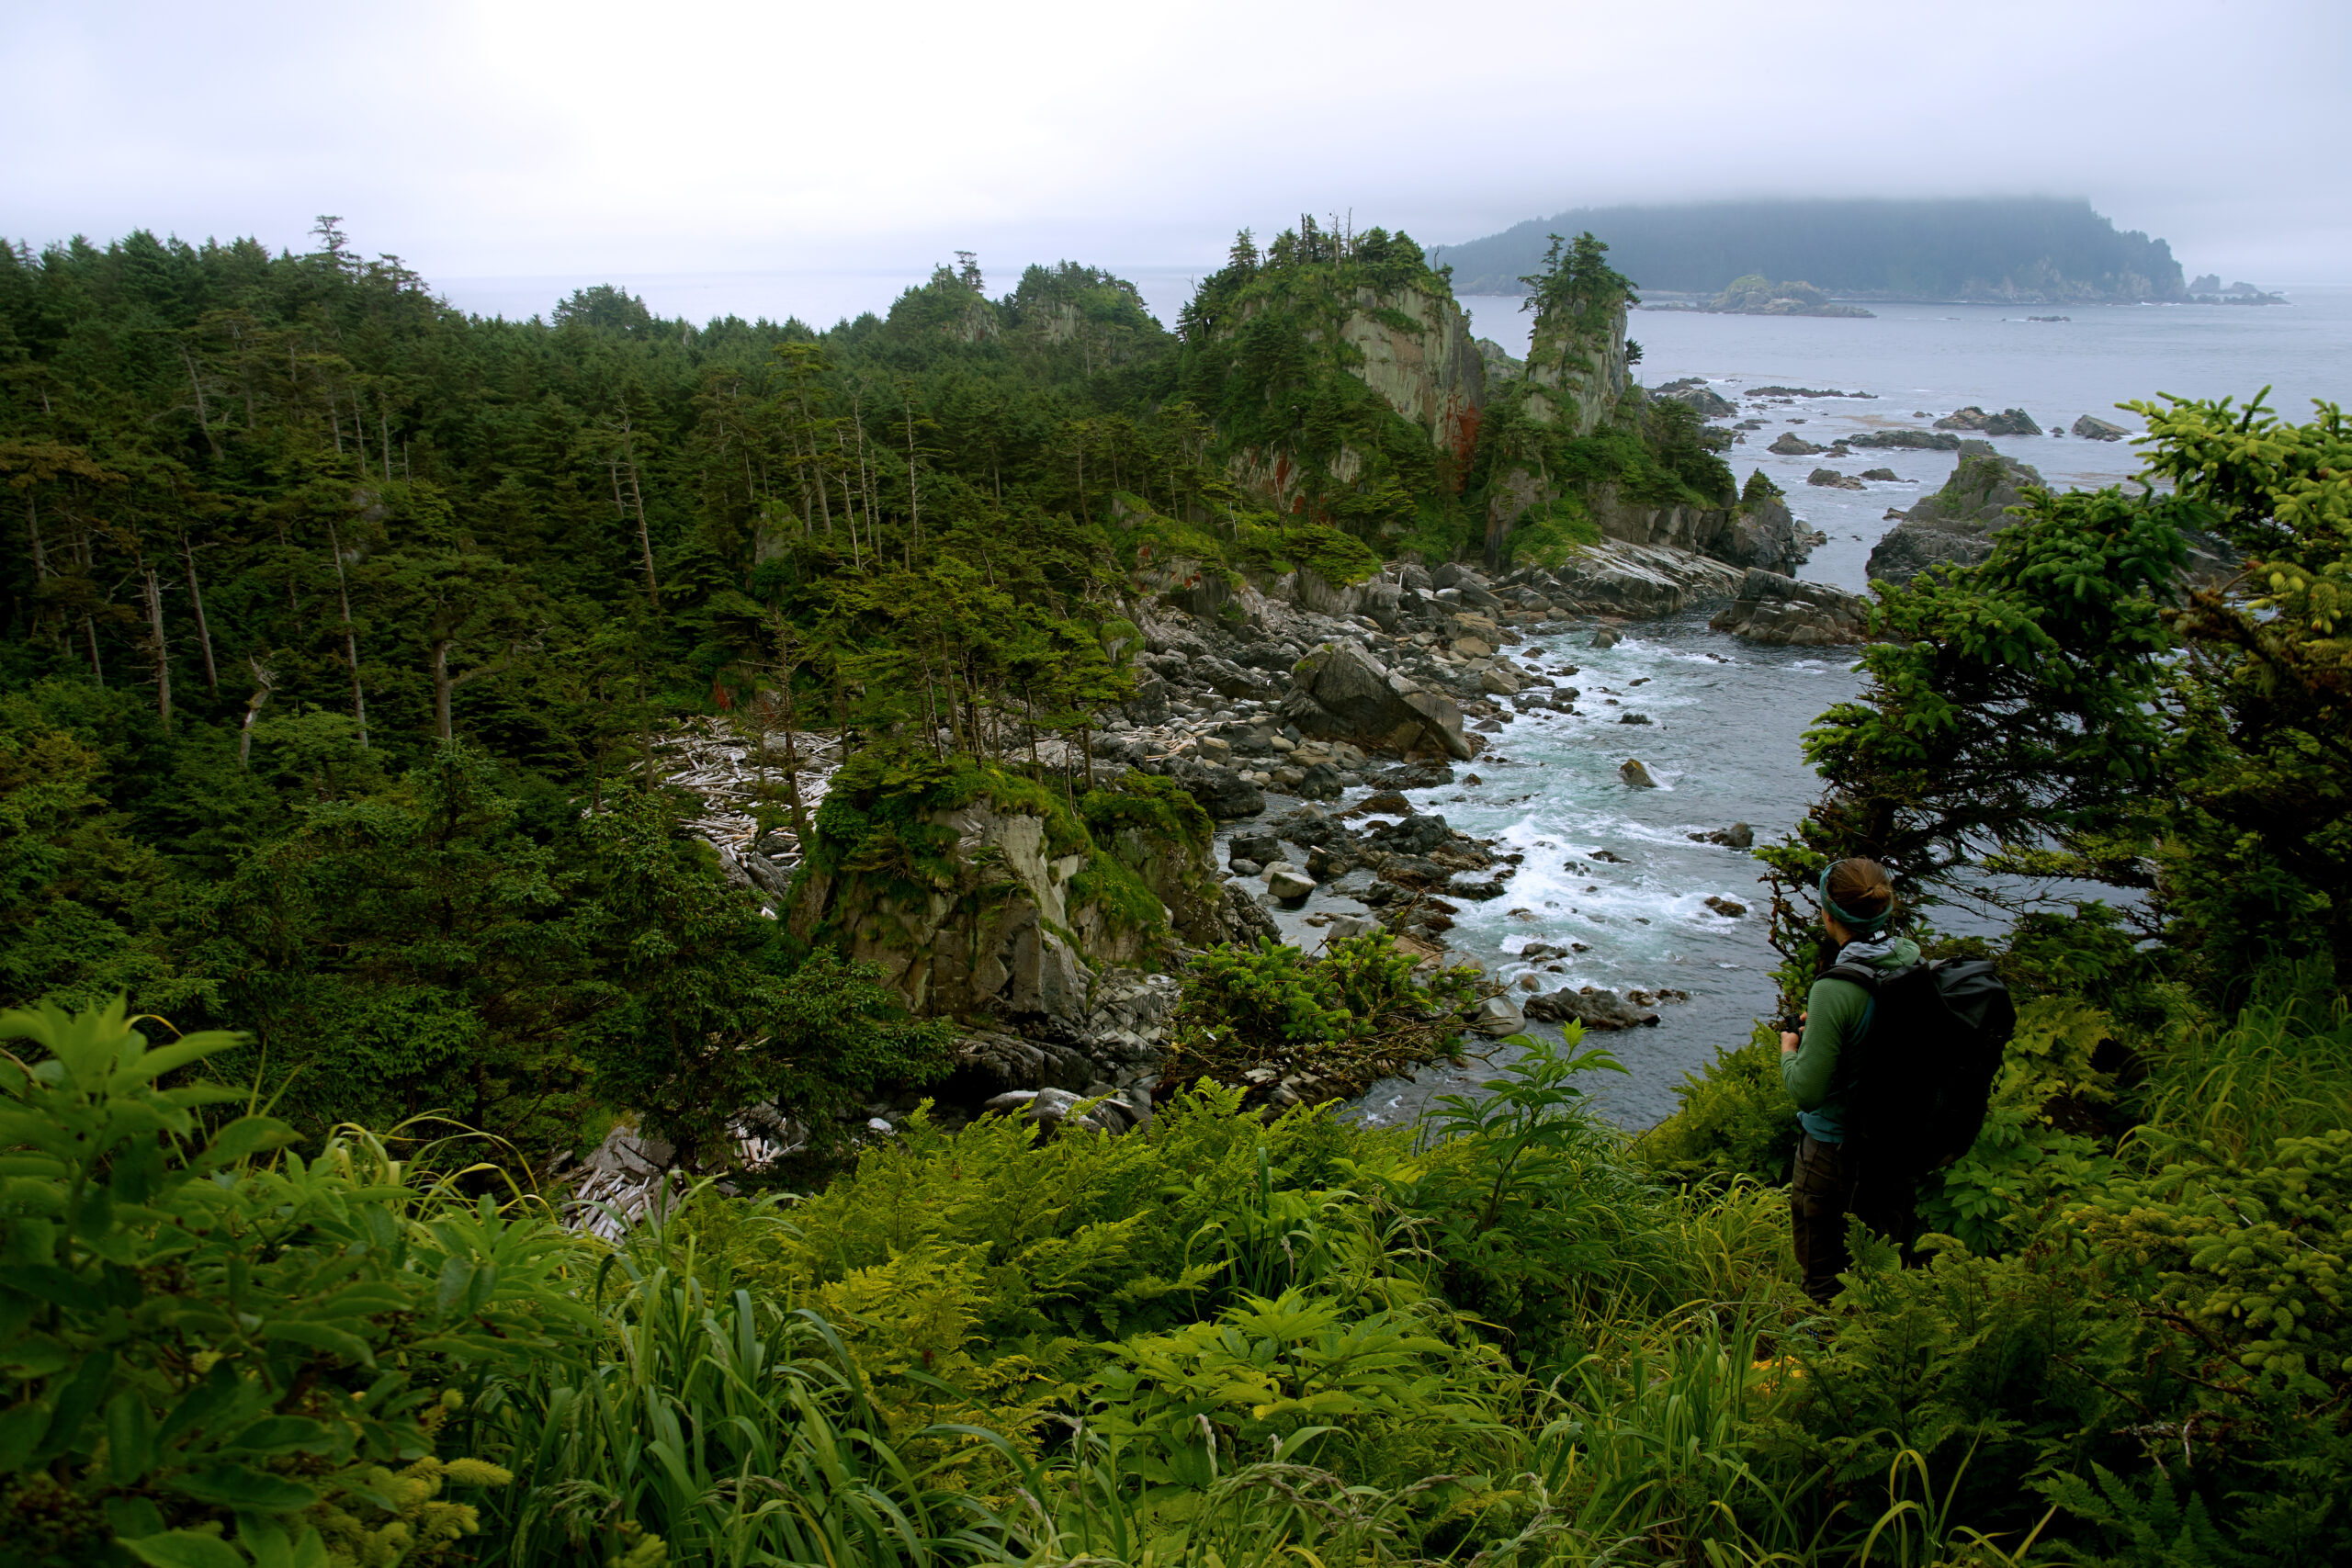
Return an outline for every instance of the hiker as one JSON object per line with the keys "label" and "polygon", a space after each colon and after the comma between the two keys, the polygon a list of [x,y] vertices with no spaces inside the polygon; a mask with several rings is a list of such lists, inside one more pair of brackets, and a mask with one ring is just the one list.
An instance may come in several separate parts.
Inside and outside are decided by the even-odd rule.
{"label": "hiker", "polygon": [[[1916,942],[1891,931],[1896,898],[1887,870],[1875,861],[1851,857],[1828,865],[1818,883],[1823,922],[1837,950],[1833,963],[1811,987],[1800,1032],[1782,1031],[1781,1066],[1784,1087],[1799,1109],[1802,1133],[1794,1158],[1791,1186],[1792,1232],[1804,1292],[1824,1305],[1838,1292],[1838,1276],[1849,1263],[1845,1234],[1849,1213],[1900,1244],[1909,1241],[1917,1172],[1890,1147],[1874,1157],[1856,1144],[1849,1106],[1859,1050],[1873,1021],[1876,987],[1828,971],[1848,966],[1878,975],[1894,975],[1918,966],[1922,955]],[[1900,1129],[1871,1129],[1881,1138]]]}

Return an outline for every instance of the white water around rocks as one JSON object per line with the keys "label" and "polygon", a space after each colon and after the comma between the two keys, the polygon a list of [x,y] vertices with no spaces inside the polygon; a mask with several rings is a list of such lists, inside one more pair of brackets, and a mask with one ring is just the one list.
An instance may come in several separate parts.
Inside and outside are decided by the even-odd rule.
{"label": "white water around rocks", "polygon": [[[1746,820],[1762,840],[1786,833],[1820,787],[1799,753],[1800,734],[1826,707],[1860,689],[1849,652],[1759,648],[1709,630],[1702,609],[1665,621],[1630,625],[1616,648],[1591,649],[1589,623],[1535,635],[1513,657],[1580,667],[1581,716],[1522,715],[1449,787],[1412,793],[1415,807],[1527,855],[1503,898],[1462,905],[1450,942],[1508,982],[1534,971],[1544,987],[1686,989],[1691,999],[1660,1004],[1658,1026],[1599,1036],[1630,1069],[1595,1086],[1608,1112],[1628,1126],[1647,1126],[1673,1110],[1672,1087],[1726,1046],[1740,1045],[1774,1001],[1756,861],[1688,836]],[[1633,318],[1647,385],[1698,375],[1763,423],[1726,455],[1739,479],[1759,467],[1786,491],[1796,514],[1830,536],[1799,575],[1861,591],[1869,549],[1891,525],[1883,514],[1939,488],[1956,462],[1951,452],[1863,448],[1848,459],[1769,454],[1764,447],[1785,430],[1820,446],[1877,427],[1921,427],[1961,406],[2023,407],[2047,428],[2086,413],[2137,427],[2112,404],[2161,392],[2245,400],[2268,383],[2271,405],[2291,420],[2310,418],[2310,397],[2352,400],[2352,289],[2299,290],[2290,307],[1876,306],[1872,320],[1768,318],[1643,312]],[[2138,468],[2132,446],[2043,435],[1994,440],[2060,488],[2116,484]],[[1459,1090],[1491,1074],[1476,1064],[1376,1085],[1357,1113],[1382,1122],[1413,1120],[1431,1095]],[[1470,298],[1475,331],[1523,352],[1526,319],[1515,299]],[[1850,474],[1883,467],[1900,477],[1854,491],[1808,486],[1807,475],[1825,465]],[[1876,393],[1875,398],[1755,402],[1749,389],[1772,385]],[[1280,923],[1310,947],[1320,936],[1302,918],[1354,903],[1321,894]],[[1548,973],[1515,956],[1530,942],[1586,944]],[[1624,758],[1640,757],[1661,787],[1634,791],[1616,777]],[[1711,895],[1748,906],[1746,917],[1726,919],[1705,906]],[[1618,724],[1625,711],[1647,715],[1648,726]],[[2065,314],[2066,321],[2027,322],[2028,314]]]}

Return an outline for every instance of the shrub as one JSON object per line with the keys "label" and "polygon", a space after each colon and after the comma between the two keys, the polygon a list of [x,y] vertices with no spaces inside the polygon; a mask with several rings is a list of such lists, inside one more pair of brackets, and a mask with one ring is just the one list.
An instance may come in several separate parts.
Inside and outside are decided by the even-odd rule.
{"label": "shrub", "polygon": [[235,1042],[226,1033],[197,1034],[154,1049],[116,1005],[70,1017],[53,1009],[0,1015],[0,1038],[28,1040],[50,1054],[28,1065],[2,1059],[0,1202],[0,1362],[9,1381],[0,1418],[0,1472],[11,1476],[0,1511],[11,1546],[36,1563],[138,1560],[163,1568],[325,1561],[328,1551],[376,1565],[424,1561],[476,1527],[476,1495],[510,1477],[482,1459],[445,1454],[444,1430],[492,1372],[578,1357],[588,1318],[567,1296],[578,1247],[539,1215],[421,1186],[371,1138],[335,1137],[313,1162],[285,1152],[273,1166],[257,1157],[294,1141],[290,1126],[260,1115],[237,1116],[206,1136],[197,1110],[243,1097],[216,1086],[164,1083]]}

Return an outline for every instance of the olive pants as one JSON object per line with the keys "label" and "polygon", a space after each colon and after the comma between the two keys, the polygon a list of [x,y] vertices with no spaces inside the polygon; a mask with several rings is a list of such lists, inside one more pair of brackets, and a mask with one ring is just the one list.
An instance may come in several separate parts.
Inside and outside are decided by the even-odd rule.
{"label": "olive pants", "polygon": [[1905,1247],[1906,1263],[1915,1221],[1917,1181],[1908,1176],[1872,1175],[1868,1156],[1852,1145],[1826,1143],[1804,1133],[1794,1156],[1791,1184],[1792,1235],[1804,1292],[1818,1304],[1827,1304],[1838,1289],[1838,1275],[1850,1265],[1846,1235],[1848,1215],[1857,1215],[1871,1229]]}

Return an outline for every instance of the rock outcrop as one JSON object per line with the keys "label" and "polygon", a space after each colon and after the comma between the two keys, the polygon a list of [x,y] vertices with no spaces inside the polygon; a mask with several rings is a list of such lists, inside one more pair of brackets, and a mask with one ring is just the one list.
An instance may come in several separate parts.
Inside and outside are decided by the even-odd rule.
{"label": "rock outcrop", "polygon": [[2025,503],[2024,488],[2043,483],[2034,468],[1998,453],[1985,442],[1967,442],[1952,474],[1938,492],[1917,502],[1873,547],[1867,567],[1871,579],[1905,583],[1923,570],[1940,563],[1974,564],[1992,553],[1992,535],[2013,521],[2008,509]]}
{"label": "rock outcrop", "polygon": [[1848,445],[1858,447],[1938,450],[1960,450],[1962,439],[1956,434],[1907,428],[1894,428],[1871,431],[1860,435],[1846,438]]}
{"label": "rock outcrop", "polygon": [[2072,435],[2082,438],[2103,441],[2119,441],[2126,438],[2131,433],[2126,427],[2086,414],[2077,418],[2070,428]]}
{"label": "rock outcrop", "polygon": [[1970,405],[1934,422],[1935,430],[1951,432],[1964,431],[1991,435],[2041,435],[2042,429],[2025,410],[2014,408],[1989,414],[1980,407]]}
{"label": "rock outcrop", "polygon": [[1785,432],[1768,446],[1767,450],[1780,456],[1809,456],[1821,454],[1828,449],[1825,446],[1806,440],[1792,432]]}
{"label": "rock outcrop", "polygon": [[1679,401],[1692,409],[1703,419],[1728,418],[1737,412],[1735,404],[1711,389],[1705,378],[1693,377],[1678,379],[1651,389],[1648,395],[1653,398]]}
{"label": "rock outcrop", "polygon": [[1605,541],[1574,549],[1550,577],[1555,605],[1581,613],[1646,618],[1677,613],[1691,603],[1733,594],[1744,575],[1740,570],[1686,549]]}
{"label": "rock outcrop", "polygon": [[1711,626],[1758,642],[1782,646],[1824,647],[1862,642],[1867,629],[1871,601],[1823,584],[1802,581],[1768,571],[1751,570],[1743,581],[1737,598],[1710,622]]}

